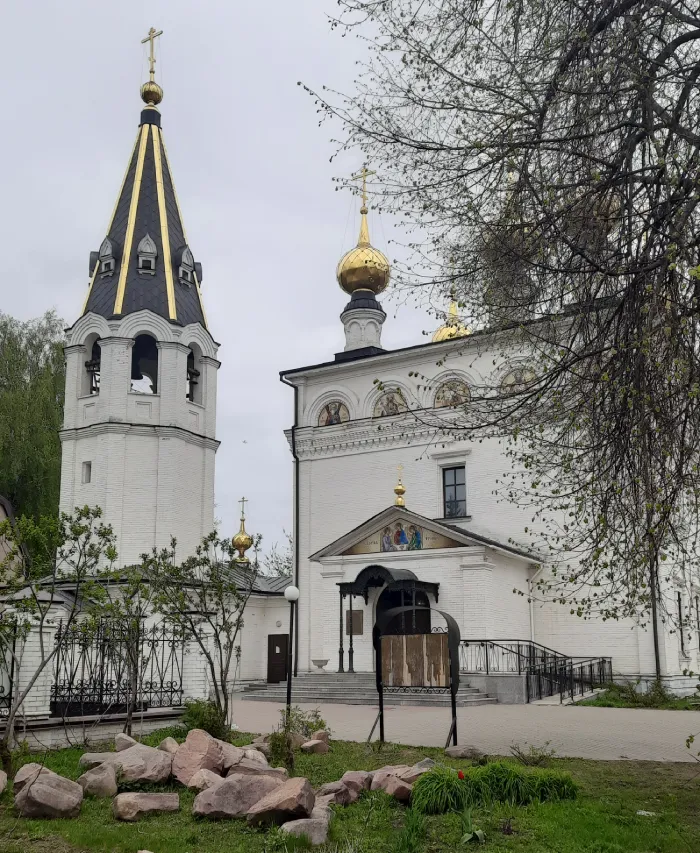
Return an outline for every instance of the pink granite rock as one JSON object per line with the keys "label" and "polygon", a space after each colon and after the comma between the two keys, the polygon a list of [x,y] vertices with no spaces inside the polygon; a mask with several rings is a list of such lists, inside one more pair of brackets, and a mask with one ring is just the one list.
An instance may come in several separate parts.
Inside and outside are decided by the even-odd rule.
{"label": "pink granite rock", "polygon": [[139,744],[121,752],[97,753],[86,753],[79,759],[79,766],[89,770],[101,764],[112,764],[120,779],[125,782],[149,782],[158,783],[167,781],[171,774],[173,759],[172,755],[161,750]]}
{"label": "pink granite rock", "polygon": [[36,779],[38,775],[58,775],[49,769],[38,763],[33,762],[23,765],[17,772],[13,781],[13,791],[15,795],[19,793],[25,785]]}
{"label": "pink granite rock", "polygon": [[401,777],[404,773],[408,773],[411,769],[411,767],[404,765],[400,765],[396,766],[386,766],[374,772],[370,788],[372,790],[384,790],[387,779],[392,776]]}
{"label": "pink granite rock", "polygon": [[282,779],[263,774],[235,774],[229,776],[219,784],[211,787],[196,796],[193,806],[193,815],[215,819],[230,818],[243,818],[255,804],[284,784]]}
{"label": "pink granite rock", "polygon": [[323,754],[329,752],[329,745],[325,741],[319,740],[310,740],[301,745],[301,751],[306,753]]}
{"label": "pink granite rock", "polygon": [[294,836],[299,837],[303,836],[307,838],[312,846],[318,846],[326,843],[328,837],[329,825],[329,821],[322,819],[311,818],[294,820],[286,823],[282,826],[282,831]]}
{"label": "pink granite rock", "polygon": [[284,781],[288,776],[288,772],[283,768],[273,768],[245,758],[230,769],[228,775],[240,774],[257,775],[261,774],[274,776],[280,778]]}
{"label": "pink granite rock", "polygon": [[317,791],[317,795],[322,797],[331,796],[332,800],[328,801],[340,806],[346,806],[356,802],[359,797],[359,791],[349,788],[343,781],[337,781],[322,785]]}
{"label": "pink granite rock", "polygon": [[253,826],[268,826],[272,824],[282,824],[289,821],[309,817],[313,811],[315,798],[312,788],[308,780],[302,777],[296,777],[288,780],[249,809],[247,816],[248,823]]}
{"label": "pink granite rock", "polygon": [[221,776],[208,769],[202,769],[197,771],[190,779],[187,788],[200,792],[206,790],[215,785],[221,784],[224,780]]}
{"label": "pink granite rock", "polygon": [[266,757],[261,750],[251,748],[243,748],[244,758],[257,763],[265,767],[269,765]]}
{"label": "pink granite rock", "polygon": [[389,776],[386,780],[383,790],[388,794],[392,796],[399,801],[404,803],[409,801],[411,796],[412,786],[397,776]]}
{"label": "pink granite rock", "polygon": [[26,781],[14,798],[14,806],[22,817],[35,818],[69,818],[78,817],[83,799],[83,789],[79,784],[53,773],[39,773]]}
{"label": "pink granite rock", "polygon": [[224,758],[220,743],[205,731],[198,729],[194,729],[189,732],[185,741],[179,748],[173,757],[172,774],[184,785],[188,785],[190,779],[199,769],[207,769],[219,773],[223,770]]}
{"label": "pink granite rock", "polygon": [[131,822],[139,820],[142,816],[167,812],[177,812],[179,808],[179,795],[175,793],[134,793],[130,792],[117,795],[113,801],[113,814],[116,819]]}
{"label": "pink granite rock", "polygon": [[172,737],[166,737],[158,746],[157,748],[162,751],[166,752],[173,755],[178,751],[179,747],[179,743]]}
{"label": "pink granite rock", "polygon": [[87,771],[78,778],[78,783],[83,788],[84,794],[100,798],[113,797],[117,794],[118,790],[116,769],[112,763],[104,763]]}
{"label": "pink granite rock", "polygon": [[320,740],[328,744],[330,739],[330,733],[326,730],[322,729],[313,733],[310,740]]}
{"label": "pink granite rock", "polygon": [[216,738],[216,743],[220,746],[223,758],[222,772],[226,773],[246,757],[246,751],[227,742],[217,739]]}
{"label": "pink granite rock", "polygon": [[356,791],[358,795],[364,790],[369,790],[372,782],[373,773],[362,771],[347,771],[339,780],[349,788]]}
{"label": "pink granite rock", "polygon": [[115,736],[115,750],[118,752],[125,750],[138,745],[138,741],[137,741],[128,735],[123,733],[120,733]]}

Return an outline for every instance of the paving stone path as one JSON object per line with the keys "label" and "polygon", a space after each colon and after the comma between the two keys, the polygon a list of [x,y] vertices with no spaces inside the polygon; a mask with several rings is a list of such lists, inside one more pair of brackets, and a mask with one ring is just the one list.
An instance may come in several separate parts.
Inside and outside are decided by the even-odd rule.
{"label": "paving stone path", "polygon": [[[498,705],[458,709],[459,744],[472,744],[490,754],[508,754],[512,742],[542,746],[547,740],[560,756],[607,760],[693,761],[692,755],[684,746],[687,735],[700,731],[700,713],[685,711],[639,710],[568,706]],[[405,707],[387,708],[385,716],[386,740],[411,745],[444,746],[450,721],[448,709]],[[377,707],[329,704],[317,706],[300,706],[306,708],[318,707],[337,739],[365,741],[377,714]],[[270,731],[280,722],[279,709],[284,706],[271,703],[233,699],[233,718],[241,730],[253,732]]]}

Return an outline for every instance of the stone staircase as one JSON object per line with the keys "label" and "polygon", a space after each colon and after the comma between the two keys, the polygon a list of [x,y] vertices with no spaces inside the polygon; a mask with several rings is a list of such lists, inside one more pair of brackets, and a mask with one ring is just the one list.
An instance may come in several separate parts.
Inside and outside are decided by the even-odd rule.
{"label": "stone staircase", "polygon": [[[292,704],[326,704],[379,705],[374,673],[304,673],[292,680]],[[450,707],[450,694],[432,694],[416,691],[396,694],[385,692],[384,701],[386,706],[400,705]],[[286,683],[266,684],[261,682],[257,684],[246,684],[242,694],[243,700],[266,701],[284,704],[286,700]],[[476,688],[469,687],[465,679],[460,685],[457,695],[457,706],[468,707],[487,704],[494,704],[498,701]]]}

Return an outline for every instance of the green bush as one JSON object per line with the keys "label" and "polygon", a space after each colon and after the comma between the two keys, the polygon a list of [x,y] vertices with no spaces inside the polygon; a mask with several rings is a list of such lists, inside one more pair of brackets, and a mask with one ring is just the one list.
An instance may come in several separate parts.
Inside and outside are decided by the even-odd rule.
{"label": "green bush", "polygon": [[320,715],[318,709],[308,711],[304,711],[298,706],[291,706],[289,714],[289,720],[287,724],[287,715],[286,708],[280,711],[281,721],[280,730],[285,730],[291,733],[301,734],[309,739],[314,732],[321,730],[329,730],[326,722]]}
{"label": "green bush", "polygon": [[411,805],[417,811],[424,814],[443,814],[451,811],[462,812],[467,804],[467,787],[464,781],[459,779],[457,771],[443,765],[439,765],[430,771],[421,775],[414,784],[411,799]]}
{"label": "green bush", "polygon": [[465,769],[461,780],[457,772],[448,767],[440,766],[420,777],[414,784],[411,803],[415,809],[426,814],[441,814],[450,811],[462,812],[467,807],[489,805],[495,802],[516,806],[532,803],[576,798],[579,789],[570,774],[557,771],[538,769],[527,771],[522,767],[506,762],[494,762],[482,767],[470,767]]}
{"label": "green bush", "polygon": [[185,701],[185,710],[181,721],[188,731],[192,729],[201,729],[207,732],[213,737],[223,740],[228,741],[231,735],[231,729],[227,722],[224,714],[216,704],[210,700],[189,699]]}

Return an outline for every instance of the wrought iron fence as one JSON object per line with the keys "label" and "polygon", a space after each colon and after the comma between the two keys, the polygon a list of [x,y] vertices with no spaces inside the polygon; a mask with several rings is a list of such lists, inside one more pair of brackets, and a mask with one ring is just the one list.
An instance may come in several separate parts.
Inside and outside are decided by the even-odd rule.
{"label": "wrought iron fence", "polygon": [[73,716],[106,713],[123,713],[131,706],[139,711],[154,707],[181,706],[183,699],[182,673],[185,644],[183,636],[166,625],[156,625],[146,629],[140,624],[117,621],[103,621],[96,625],[83,624],[59,625],[55,641],[57,647],[50,707],[53,716]]}
{"label": "wrought iron fence", "polygon": [[532,641],[512,640],[462,640],[460,647],[460,668],[463,672],[487,675],[508,674],[525,675],[527,703],[558,695],[561,703],[567,696],[572,700],[612,681],[612,658],[578,658],[564,655]]}

